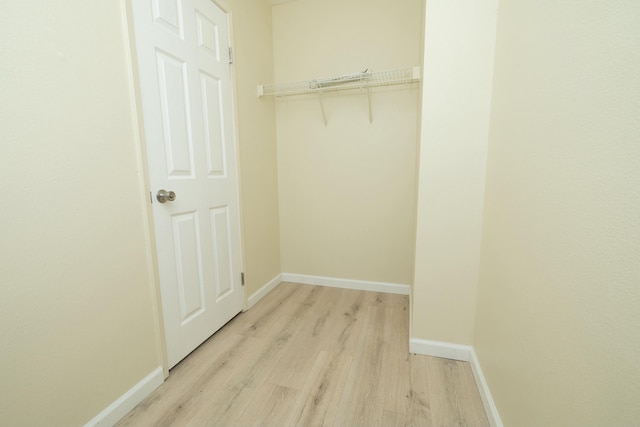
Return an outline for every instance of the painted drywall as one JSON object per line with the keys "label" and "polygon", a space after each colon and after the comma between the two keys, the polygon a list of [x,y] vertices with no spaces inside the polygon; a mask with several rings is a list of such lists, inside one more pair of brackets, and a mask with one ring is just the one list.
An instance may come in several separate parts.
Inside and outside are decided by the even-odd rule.
{"label": "painted drywall", "polygon": [[[372,98],[373,123],[369,123],[367,92],[325,94],[324,103],[328,124],[324,124],[318,98],[314,96],[292,97],[276,100],[282,270],[289,273],[404,284],[411,284],[415,227],[415,171],[418,85],[373,89]],[[299,0],[273,7],[274,58],[275,80],[279,82],[336,76],[368,70],[379,71],[418,65],[422,0]]]}
{"label": "painted drywall", "polygon": [[486,161],[496,24],[497,0],[482,2],[471,0],[428,0],[425,8],[424,75],[422,87],[422,102],[415,268],[412,302],[412,338],[440,341],[469,345],[473,342],[477,281],[479,261]]}
{"label": "painted drywall", "polygon": [[271,7],[266,1],[226,0],[225,4],[231,11],[233,27],[234,61],[234,76],[236,80],[237,121],[241,188],[244,264],[245,278],[248,297],[281,273],[277,162],[275,116],[274,100],[269,98],[258,99],[256,90],[258,82],[273,81],[273,47]]}
{"label": "painted drywall", "polygon": [[37,425],[58,426],[83,425],[161,364],[154,311],[145,206],[139,164],[136,122],[122,2],[90,2],[66,0],[46,2],[29,1],[4,3],[0,17],[0,151],[0,180],[3,184],[3,195],[0,199],[0,271],[2,295],[0,303],[0,425],[15,426]]}
{"label": "painted drywall", "polygon": [[640,426],[640,220],[640,2],[634,1],[579,2],[564,0],[501,1],[497,38],[495,72],[478,303],[474,346],[503,421],[506,426]]}

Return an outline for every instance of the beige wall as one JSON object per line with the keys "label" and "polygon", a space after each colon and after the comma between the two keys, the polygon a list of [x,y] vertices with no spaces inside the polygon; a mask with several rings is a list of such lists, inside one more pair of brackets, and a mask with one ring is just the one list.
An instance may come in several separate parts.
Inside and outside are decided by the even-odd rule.
{"label": "beige wall", "polygon": [[634,0],[601,2],[545,1],[502,1],[499,19],[480,282],[479,287],[475,347],[505,426],[640,426],[640,220],[640,15],[640,3]]}
{"label": "beige wall", "polygon": [[138,157],[137,132],[121,2],[90,2],[68,0],[49,2],[4,2],[0,16],[0,100],[0,179],[4,191],[0,201],[0,271],[2,295],[0,301],[0,425],[83,425],[161,364],[154,320],[144,204]]}
{"label": "beige wall", "polygon": [[271,14],[271,6],[266,2],[250,0],[224,0],[232,12],[238,124],[243,235],[244,267],[248,297],[281,272],[280,249],[280,232],[278,206],[278,183],[274,100],[270,98],[257,98],[256,88],[258,83],[273,80],[273,44]]}
{"label": "beige wall", "polygon": [[478,267],[479,263],[486,155],[487,151],[496,20],[497,0],[478,2],[474,0],[428,0],[425,8],[424,76],[422,87],[422,103],[415,269],[412,304],[412,338],[468,344],[473,342]]}
{"label": "beige wall", "polygon": [[[411,283],[414,239],[416,128],[418,95],[417,84],[410,87],[399,86],[373,90],[373,124],[369,123],[367,93],[335,93],[324,96],[328,126],[324,125],[317,97],[291,97],[276,101],[282,266],[283,272],[406,284]],[[420,19],[422,0],[299,0],[273,7],[275,81],[286,81],[337,76],[369,69],[376,71],[419,65]]]}
{"label": "beige wall", "polygon": [[[4,184],[0,207],[0,274],[3,291],[0,306],[0,425],[81,425],[88,422],[162,363],[156,325],[144,191],[128,45],[124,2],[85,2],[64,0],[46,3],[32,1],[7,3],[0,14],[0,100],[0,179]],[[272,78],[270,7],[258,1],[226,0],[233,12],[242,191],[245,262],[249,294],[280,272],[274,108],[273,102],[255,98],[255,83]]]}

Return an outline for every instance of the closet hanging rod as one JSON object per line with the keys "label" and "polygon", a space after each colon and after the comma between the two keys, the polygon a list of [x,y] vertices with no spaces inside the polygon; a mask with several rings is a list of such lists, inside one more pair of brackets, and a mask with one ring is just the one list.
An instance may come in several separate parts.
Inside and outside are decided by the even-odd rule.
{"label": "closet hanging rod", "polygon": [[382,86],[413,83],[420,80],[420,67],[416,67],[374,72],[366,70],[364,72],[331,78],[327,78],[293,81],[289,82],[264,84],[258,85],[258,96],[288,96],[308,94],[315,94],[324,92],[357,89],[361,89]]}

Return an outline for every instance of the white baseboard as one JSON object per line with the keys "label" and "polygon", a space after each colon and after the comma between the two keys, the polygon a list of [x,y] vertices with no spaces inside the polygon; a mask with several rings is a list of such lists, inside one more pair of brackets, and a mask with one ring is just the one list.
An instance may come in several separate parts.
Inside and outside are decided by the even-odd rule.
{"label": "white baseboard", "polygon": [[467,362],[471,360],[472,347],[470,346],[438,341],[426,340],[415,338],[410,338],[409,348],[411,353],[431,356],[450,359]]}
{"label": "white baseboard", "polygon": [[472,346],[462,345],[452,343],[420,339],[416,338],[410,338],[410,353],[432,356],[468,362],[469,362],[475,380],[491,427],[503,427],[501,420],[481,368],[480,363]]}
{"label": "white baseboard", "polygon": [[471,354],[470,365],[483,402],[484,407],[491,426],[494,427],[503,427],[498,411],[483,373],[479,361],[475,352],[472,347]]}
{"label": "white baseboard", "polygon": [[163,383],[164,379],[163,371],[162,367],[158,367],[120,397],[86,424],[85,427],[102,426],[112,426],[117,422],[139,403],[150,394],[159,386]]}
{"label": "white baseboard", "polygon": [[410,285],[367,281],[317,276],[288,273],[282,273],[282,281],[313,285],[327,286],[332,287],[387,293],[405,295],[410,295]]}
{"label": "white baseboard", "polygon": [[248,299],[248,305],[247,310],[253,307],[255,304],[283,281],[282,274],[278,274],[277,276],[272,279],[251,295]]}

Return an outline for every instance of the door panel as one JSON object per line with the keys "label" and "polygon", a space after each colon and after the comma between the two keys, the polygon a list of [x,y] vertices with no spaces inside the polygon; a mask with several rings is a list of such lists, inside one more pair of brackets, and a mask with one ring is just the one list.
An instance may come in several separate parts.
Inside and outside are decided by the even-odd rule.
{"label": "door panel", "polygon": [[218,26],[213,22],[198,12],[196,12],[197,33],[198,41],[198,47],[211,55],[219,62],[220,60],[220,50],[218,32]]}
{"label": "door panel", "polygon": [[214,248],[215,259],[216,287],[216,301],[219,301],[232,290],[231,284],[233,283],[232,272],[232,263],[229,254],[231,253],[229,224],[228,217],[228,207],[220,207],[210,210],[211,227],[213,235],[212,241],[215,243]]}
{"label": "door panel", "polygon": [[[227,15],[208,0],[137,0],[132,2],[135,39],[150,184],[153,192],[152,208],[169,367],[173,366],[242,309],[244,300],[244,293],[240,283],[241,255],[237,168],[230,73],[225,53],[229,45]],[[162,204],[155,200],[155,194],[160,188],[176,192],[176,200]]]}
{"label": "door panel", "polygon": [[207,152],[207,169],[209,177],[218,176],[225,177],[225,160],[224,145],[225,137],[223,127],[223,122],[224,124],[221,80],[201,72],[200,82],[202,90],[202,94],[204,118],[204,127]]}
{"label": "door panel", "polygon": [[192,143],[189,126],[188,87],[188,81],[186,73],[186,63],[163,52],[157,52],[158,73],[163,132],[168,176],[184,176],[193,177]]}
{"label": "door panel", "polygon": [[156,24],[162,25],[170,31],[173,31],[178,36],[182,38],[182,13],[181,2],[177,0],[152,0],[152,12],[153,19]]}
{"label": "door panel", "polygon": [[180,306],[180,319],[182,325],[204,311],[204,282],[203,278],[201,245],[198,234],[199,227],[197,217],[197,212],[189,212],[172,216],[176,271],[177,287]]}

